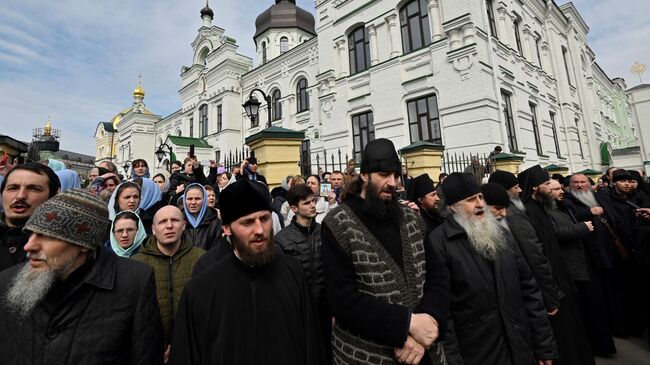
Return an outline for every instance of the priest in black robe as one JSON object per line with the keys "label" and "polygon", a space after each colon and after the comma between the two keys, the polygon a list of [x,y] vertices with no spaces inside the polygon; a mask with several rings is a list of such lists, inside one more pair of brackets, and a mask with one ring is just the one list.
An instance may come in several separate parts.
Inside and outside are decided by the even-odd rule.
{"label": "priest in black robe", "polygon": [[325,364],[325,356],[320,335],[317,313],[312,301],[309,285],[299,262],[283,253],[273,242],[270,198],[258,189],[255,182],[242,179],[224,189],[220,197],[222,218],[225,232],[234,248],[232,252],[193,278],[185,288],[175,321],[171,347],[170,364],[186,365],[203,364],[251,364],[316,365]]}

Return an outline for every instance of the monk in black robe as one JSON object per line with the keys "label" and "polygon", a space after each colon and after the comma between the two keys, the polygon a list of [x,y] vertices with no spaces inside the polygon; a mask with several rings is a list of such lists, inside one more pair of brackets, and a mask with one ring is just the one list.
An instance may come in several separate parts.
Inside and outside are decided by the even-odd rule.
{"label": "monk in black robe", "polygon": [[284,255],[272,240],[272,225],[270,197],[259,190],[258,183],[243,179],[225,188],[220,197],[224,231],[234,246],[233,252],[209,267],[187,284],[177,313],[172,339],[170,364],[279,364],[288,365],[325,364],[325,356],[322,344],[316,310],[312,303],[310,288],[300,263],[291,257]]}

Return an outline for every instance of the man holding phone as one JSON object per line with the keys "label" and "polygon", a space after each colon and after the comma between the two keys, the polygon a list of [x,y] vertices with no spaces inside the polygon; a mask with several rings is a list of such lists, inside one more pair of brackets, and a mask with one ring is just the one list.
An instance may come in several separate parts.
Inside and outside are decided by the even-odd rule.
{"label": "man holding phone", "polygon": [[268,186],[268,184],[264,176],[258,173],[257,159],[253,156],[246,158],[241,164],[240,167],[240,172],[236,175],[236,179],[238,180],[244,177],[250,180],[261,182]]}

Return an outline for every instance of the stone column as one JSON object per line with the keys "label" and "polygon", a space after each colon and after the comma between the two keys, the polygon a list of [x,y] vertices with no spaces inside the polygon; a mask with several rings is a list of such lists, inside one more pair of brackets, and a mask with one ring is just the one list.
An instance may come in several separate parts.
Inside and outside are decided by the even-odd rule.
{"label": "stone column", "polygon": [[429,18],[430,26],[432,37],[432,43],[442,38],[442,32],[443,34],[442,25],[442,19],[441,12],[439,4],[439,0],[429,0],[428,2]]}
{"label": "stone column", "polygon": [[374,25],[368,25],[366,29],[367,29],[369,39],[370,57],[370,61],[371,67],[379,63],[378,47],[377,40],[377,36],[376,29]]}
{"label": "stone column", "polygon": [[385,19],[387,26],[388,34],[389,32],[390,48],[391,52],[390,53],[391,58],[398,56],[401,52],[401,46],[399,30],[398,22],[396,14],[389,14]]}
{"label": "stone column", "polygon": [[497,25],[498,27],[498,37],[503,44],[510,45],[510,37],[511,31],[509,31],[510,27],[508,26],[508,22],[510,22],[510,17],[507,13],[507,9],[500,2],[497,9],[498,17]]}
{"label": "stone column", "polygon": [[523,55],[528,61],[532,63],[536,63],[535,57],[531,51],[531,39],[534,47],[534,37],[531,33],[528,25],[523,25],[522,33],[523,33],[522,45],[522,49]]}
{"label": "stone column", "polygon": [[336,42],[336,46],[338,51],[337,56],[339,63],[339,77],[344,77],[348,75],[348,64],[346,43],[345,39],[341,39]]}
{"label": "stone column", "polygon": [[442,163],[442,158],[444,150],[444,146],[427,142],[417,142],[401,149],[400,152],[403,160],[405,160],[409,173],[415,177],[425,173],[428,173],[431,179],[437,179],[441,171]]}
{"label": "stone column", "polygon": [[269,127],[246,138],[245,142],[254,153],[258,161],[258,168],[259,173],[265,176],[270,190],[280,185],[281,181],[289,175],[296,175],[300,174],[300,168],[298,164],[300,160],[300,152],[301,144],[304,138],[304,132],[299,132],[284,128],[278,127]]}

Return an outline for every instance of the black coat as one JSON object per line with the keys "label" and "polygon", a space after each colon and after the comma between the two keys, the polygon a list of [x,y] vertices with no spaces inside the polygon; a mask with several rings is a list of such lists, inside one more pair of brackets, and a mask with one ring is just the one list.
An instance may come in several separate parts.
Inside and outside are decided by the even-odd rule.
{"label": "black coat", "polygon": [[196,228],[191,226],[188,222],[182,236],[196,247],[199,247],[207,251],[216,246],[221,237],[222,229],[222,225],[215,211],[211,208],[207,208],[202,220]]}
{"label": "black coat", "polygon": [[576,222],[570,215],[559,209],[546,209],[552,221],[563,258],[570,276],[575,281],[589,281],[589,271],[587,265],[587,259],[584,247],[585,245],[583,239],[589,236],[590,231],[584,222]]}
{"label": "black coat", "polygon": [[453,218],[449,218],[429,236],[436,254],[445,265],[450,277],[450,302],[448,324],[443,343],[447,360],[450,365],[494,364],[505,365],[509,364],[516,365],[536,364],[536,360],[545,359],[554,359],[558,357],[552,331],[540,292],[533,275],[522,256],[514,239],[508,232],[504,231],[507,242],[495,261],[489,261],[478,254],[473,248],[465,232]]}
{"label": "black coat", "polygon": [[[96,259],[83,265],[69,276],[65,283],[77,283],[64,289],[64,284],[55,287],[37,307],[26,321],[22,322],[3,305],[0,311],[0,358],[3,365],[44,364],[96,365],[101,364],[161,364],[163,359],[162,324],[156,294],[153,270],[144,264],[118,257],[112,252],[98,249]],[[22,266],[17,266],[0,273],[0,292],[5,293],[10,282]],[[63,291],[64,300],[59,292]]]}
{"label": "black coat", "polygon": [[544,253],[544,244],[538,236],[531,220],[527,215],[512,203],[507,210],[507,222],[523,256],[532,271],[541,290],[545,305],[548,310],[552,310],[558,308],[560,304],[560,300],[564,297],[564,294],[558,285],[556,278],[554,278],[552,269],[548,259]]}
{"label": "black coat", "polygon": [[4,214],[0,214],[0,271],[4,270],[21,262],[25,261],[26,255],[25,251],[23,249],[29,238],[29,234],[22,230],[23,227],[10,227],[4,223]]}

